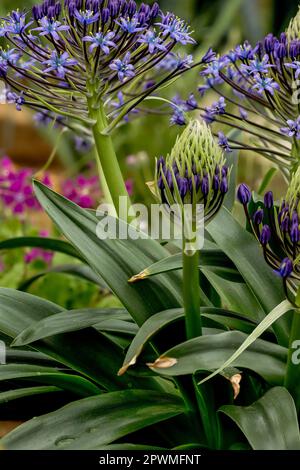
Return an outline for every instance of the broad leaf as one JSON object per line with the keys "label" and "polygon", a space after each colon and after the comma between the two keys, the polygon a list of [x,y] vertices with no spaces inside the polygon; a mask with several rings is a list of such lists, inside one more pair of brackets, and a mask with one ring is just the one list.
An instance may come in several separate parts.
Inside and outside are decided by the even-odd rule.
{"label": "broad leaf", "polygon": [[[82,209],[40,183],[35,181],[35,188],[38,199],[54,222],[80,253],[95,272],[99,274],[122,302],[127,310],[131,313],[136,322],[140,325],[153,314],[171,307],[179,307],[182,301],[179,286],[181,277],[174,273],[164,276],[160,276],[146,282],[139,286],[129,285],[128,280],[131,276],[153,263],[167,256],[168,252],[157,242],[149,238],[145,240],[129,240],[112,239],[100,240],[97,236],[97,228],[107,229],[107,224],[88,211]],[[119,228],[126,233],[128,227],[125,222],[119,221]],[[115,223],[115,219],[111,218],[112,223]]]}
{"label": "broad leaf", "polygon": [[[224,358],[232,356],[235,352],[247,338],[246,334],[235,331],[199,337],[185,342],[167,351],[153,364],[149,365],[153,371],[157,372],[163,375],[174,376],[192,374],[198,371],[205,371],[217,369],[224,362]],[[231,364],[234,367],[241,367],[249,369],[260,375],[270,383],[275,385],[282,384],[285,372],[287,353],[287,349],[281,346],[262,340],[258,339]]]}
{"label": "broad leaf", "polygon": [[275,387],[270,390],[261,398],[250,406],[246,407],[228,405],[221,408],[220,411],[224,413],[228,416],[235,422],[245,435],[254,450],[300,450],[300,441],[299,428],[296,409],[293,399],[287,390],[282,387]]}
{"label": "broad leaf", "polygon": [[74,402],[52,413],[38,417],[25,423],[9,434],[1,442],[2,448],[10,450],[89,450],[96,449],[109,444],[127,435],[153,424],[158,423],[182,413],[184,409],[183,403],[178,397],[146,390],[132,390],[130,391],[113,392],[96,397],[89,398]]}

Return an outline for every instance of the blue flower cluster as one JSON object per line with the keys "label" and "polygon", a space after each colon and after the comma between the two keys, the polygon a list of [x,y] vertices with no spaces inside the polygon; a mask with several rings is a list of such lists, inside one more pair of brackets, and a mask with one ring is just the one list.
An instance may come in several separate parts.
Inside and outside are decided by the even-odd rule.
{"label": "blue flower cluster", "polygon": [[[96,103],[105,102],[113,120],[121,111],[111,104],[115,96],[122,92],[123,102],[122,107],[127,108],[123,116],[127,116],[144,98],[191,66],[192,60],[175,56],[174,48],[179,44],[184,46],[195,43],[188,25],[172,13],[163,13],[157,2],[150,6],[144,3],[138,6],[134,0],[46,0],[41,4],[34,6],[31,14],[14,10],[8,17],[3,19],[0,25],[0,35],[6,38],[11,47],[0,51],[0,75],[12,92],[23,97],[23,102],[41,112],[55,113],[69,117],[77,118],[86,123],[89,117],[87,102],[92,97]],[[169,68],[158,66],[169,59]]]}
{"label": "blue flower cluster", "polygon": [[[265,38],[254,46],[247,41],[225,54],[219,57],[214,56],[212,50],[207,64],[200,73],[202,81],[199,87],[199,92],[202,99],[209,90],[217,94],[217,99],[209,106],[201,104],[201,99],[196,108],[204,120],[215,127],[215,135],[220,130],[236,128],[241,132],[235,141],[231,140],[225,141],[223,136],[220,143],[223,149],[233,148],[253,150],[279,165],[283,172],[288,178],[296,163],[296,156],[300,148],[299,83],[300,71],[300,39],[294,38],[287,33],[282,33],[278,38],[269,33]],[[183,125],[187,122],[185,114],[177,111],[178,119],[174,116],[175,123]]]}

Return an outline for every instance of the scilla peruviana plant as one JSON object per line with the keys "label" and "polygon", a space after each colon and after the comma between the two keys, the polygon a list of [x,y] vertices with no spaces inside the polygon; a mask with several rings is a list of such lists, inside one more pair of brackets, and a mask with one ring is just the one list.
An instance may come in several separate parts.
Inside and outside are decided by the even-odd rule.
{"label": "scilla peruviana plant", "polygon": [[51,118],[56,115],[71,121],[79,122],[93,134],[99,157],[98,162],[100,174],[105,178],[117,212],[119,207],[119,196],[128,197],[126,189],[116,156],[110,133],[128,114],[156,90],[189,68],[193,62],[191,56],[179,58],[173,62],[173,68],[164,73],[156,67],[167,56],[174,53],[174,48],[178,45],[194,44],[189,27],[172,13],[162,13],[157,2],[150,6],[143,3],[139,8],[134,0],[46,0],[41,4],[34,6],[31,13],[18,11],[13,11],[8,17],[4,18],[0,26],[0,35],[5,37],[11,46],[7,49],[2,49],[0,53],[0,65],[1,77],[7,85],[7,101],[16,104],[18,111],[25,105],[48,114]]}
{"label": "scilla peruviana plant", "polygon": [[243,205],[246,216],[253,233],[259,242],[262,248],[264,257],[266,261],[273,270],[282,280],[286,296],[295,307],[289,342],[290,343],[288,361],[285,382],[286,387],[293,393],[299,387],[299,366],[293,359],[293,355],[296,343],[300,338],[300,232],[299,228],[300,206],[300,166],[293,176],[284,200],[281,201],[278,205],[274,202],[273,193],[270,191],[265,194],[264,201],[251,215],[250,211],[251,191],[247,185],[243,184],[239,186],[237,193],[238,200]]}
{"label": "scilla peruviana plant", "polygon": [[[198,223],[208,223],[217,213],[221,207],[228,189],[229,170],[225,163],[224,155],[214,139],[210,129],[205,123],[193,119],[177,140],[170,154],[165,158],[161,157],[157,162],[155,180],[150,186],[158,201],[165,206],[167,210],[177,207],[181,213],[181,220],[183,227],[183,256],[184,300],[186,324],[186,330],[188,339],[202,335],[201,318],[199,314],[200,309],[199,278],[199,251],[197,247],[197,242],[191,244],[197,237]],[[202,220],[198,220],[198,210],[201,206],[202,210]]]}

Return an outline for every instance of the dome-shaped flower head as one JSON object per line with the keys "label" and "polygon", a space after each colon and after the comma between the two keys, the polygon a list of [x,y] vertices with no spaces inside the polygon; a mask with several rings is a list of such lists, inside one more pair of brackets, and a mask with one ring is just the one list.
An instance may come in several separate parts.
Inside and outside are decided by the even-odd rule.
{"label": "dome-shaped flower head", "polygon": [[225,196],[228,191],[229,170],[225,163],[225,159],[222,151],[215,140],[209,128],[205,122],[200,123],[197,119],[190,122],[176,142],[170,154],[165,158],[161,157],[157,162],[155,185],[155,194],[160,202],[169,206],[176,205],[184,206],[186,204],[199,205],[203,205],[204,209],[204,218],[207,223],[216,214],[222,205]]}
{"label": "dome-shaped flower head", "polygon": [[[217,93],[218,102],[212,97],[212,106],[205,106],[199,101],[198,109],[202,110],[202,115],[214,128],[215,133],[227,126],[228,130],[235,128],[240,131],[240,137],[235,136],[228,139],[227,144],[232,149],[242,149],[255,151],[260,155],[278,164],[284,175],[289,180],[297,165],[300,142],[299,96],[297,82],[300,76],[300,10],[285,33],[284,31],[277,37],[270,33],[256,44],[251,44],[247,41],[210,62],[200,73],[203,81],[200,85],[199,90],[201,96],[210,89]],[[224,145],[222,138],[219,145]]]}
{"label": "dome-shaped flower head", "polygon": [[[105,109],[105,113],[109,118],[110,129],[116,126],[120,120],[126,117],[148,96],[160,87],[191,67],[191,62],[183,66],[175,61],[171,69],[162,71],[158,67],[167,57],[176,52],[176,45],[184,46],[195,42],[192,38],[192,32],[186,23],[171,13],[163,13],[157,3],[150,5],[143,3],[139,6],[134,0],[46,0],[42,3],[34,6],[31,13],[14,11],[0,22],[0,33],[11,45],[11,49],[0,51],[0,77],[5,81],[8,88],[17,97],[22,93],[24,104],[44,113],[48,111],[51,118],[54,112],[61,117],[80,120],[86,125],[94,125],[91,109],[98,109],[101,104]],[[121,91],[125,98],[121,108],[116,109],[113,104]]]}
{"label": "dome-shaped flower head", "polygon": [[[299,226],[300,216],[300,166],[293,176],[285,198],[278,205],[274,202],[273,193],[270,191],[265,194],[264,201],[254,213],[250,213],[249,199],[243,204],[247,218],[253,232],[263,249],[265,259],[278,276],[282,278],[286,288],[287,283],[295,293],[300,284],[300,230]],[[246,185],[241,185],[237,194],[248,194],[249,189],[245,192]],[[241,197],[237,197],[241,203]]]}

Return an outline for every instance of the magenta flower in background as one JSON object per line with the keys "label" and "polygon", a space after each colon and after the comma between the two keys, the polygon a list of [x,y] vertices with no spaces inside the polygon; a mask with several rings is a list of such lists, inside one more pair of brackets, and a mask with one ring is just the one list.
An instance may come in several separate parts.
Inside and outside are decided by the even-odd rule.
{"label": "magenta flower in background", "polygon": [[132,179],[129,179],[125,181],[125,185],[128,193],[130,197],[133,195],[134,185],[134,184]]}
{"label": "magenta flower in background", "polygon": [[[50,251],[43,250],[42,248],[32,248],[30,251],[25,254],[24,258],[25,264],[29,264],[37,260],[42,261],[49,267],[51,266],[54,255],[54,253]],[[42,237],[46,238],[50,235],[47,231],[43,230],[44,231],[40,231],[39,236]]]}
{"label": "magenta flower in background", "polygon": [[[19,216],[23,216],[26,210],[39,210],[40,206],[34,194],[31,181],[33,174],[33,170],[28,168],[20,169],[16,169],[9,157],[3,157],[0,161],[0,199],[6,208],[10,209],[12,213]],[[46,185],[51,186],[51,182],[49,176],[45,175],[42,181]]]}
{"label": "magenta flower in background", "polygon": [[96,206],[99,201],[100,195],[98,184],[98,176],[87,177],[83,175],[79,175],[74,179],[67,179],[62,185],[62,193],[65,197],[83,208],[90,209]]}

